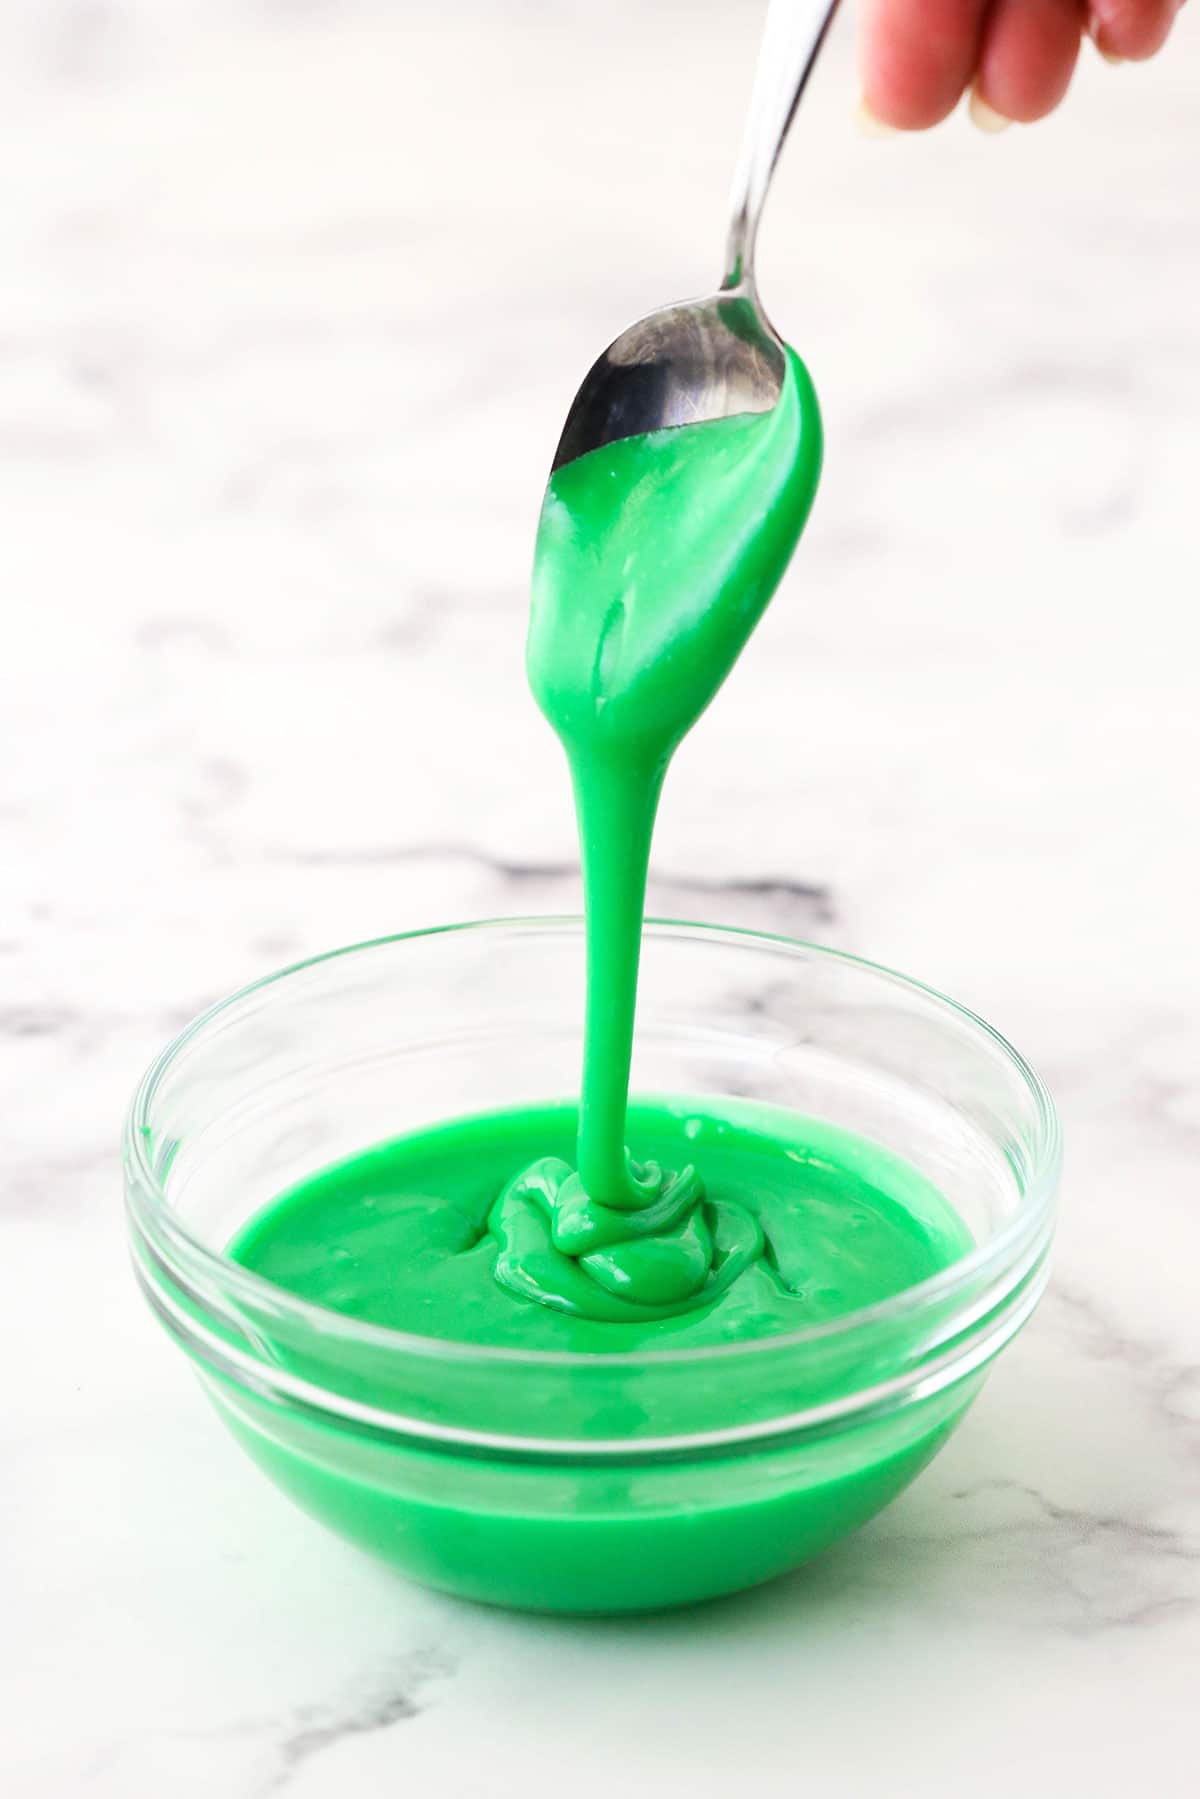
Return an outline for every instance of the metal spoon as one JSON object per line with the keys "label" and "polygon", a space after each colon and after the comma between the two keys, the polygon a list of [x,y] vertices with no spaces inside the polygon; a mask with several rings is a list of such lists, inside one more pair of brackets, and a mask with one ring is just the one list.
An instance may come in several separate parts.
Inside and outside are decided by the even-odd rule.
{"label": "metal spoon", "polygon": [[771,179],[802,94],[835,13],[839,0],[769,0],[750,106],[731,196],[731,218],[724,278],[718,293],[655,311],[624,331],[592,366],[572,404],[552,465],[555,470],[605,443],[665,427],[771,410],[780,396],[785,366],[784,346],[762,309],[755,284],[754,253],[759,220]]}

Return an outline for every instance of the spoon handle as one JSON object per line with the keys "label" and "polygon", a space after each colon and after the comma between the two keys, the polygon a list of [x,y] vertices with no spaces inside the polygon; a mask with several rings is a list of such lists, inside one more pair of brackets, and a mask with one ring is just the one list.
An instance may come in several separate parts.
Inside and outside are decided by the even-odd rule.
{"label": "spoon handle", "polygon": [[723,289],[754,288],[754,252],[759,219],[771,179],[802,94],[840,0],[769,0],[745,130],[731,194],[731,217]]}

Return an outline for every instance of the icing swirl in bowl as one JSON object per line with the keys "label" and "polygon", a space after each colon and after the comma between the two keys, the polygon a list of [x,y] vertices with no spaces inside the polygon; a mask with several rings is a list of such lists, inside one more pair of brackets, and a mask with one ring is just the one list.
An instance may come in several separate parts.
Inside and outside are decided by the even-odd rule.
{"label": "icing swirl in bowl", "polygon": [[511,1292],[552,1308],[601,1321],[629,1323],[671,1316],[708,1303],[726,1290],[764,1251],[763,1228],[749,1210],[733,1202],[707,1200],[699,1174],[690,1166],[673,1176],[651,1161],[634,1174],[643,1201],[636,1209],[617,1209],[590,1198],[578,1174],[561,1157],[546,1156],[531,1164],[506,1186],[490,1212],[487,1228],[497,1243],[495,1278]]}

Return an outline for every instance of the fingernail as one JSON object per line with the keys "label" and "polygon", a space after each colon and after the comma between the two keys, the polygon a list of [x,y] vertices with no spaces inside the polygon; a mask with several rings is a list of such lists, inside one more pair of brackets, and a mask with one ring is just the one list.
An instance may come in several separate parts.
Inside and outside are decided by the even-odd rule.
{"label": "fingernail", "polygon": [[968,111],[972,122],[982,132],[992,135],[997,134],[1007,129],[1013,121],[989,105],[982,97],[977,89],[973,89],[970,96]]}
{"label": "fingernail", "polygon": [[858,129],[863,136],[874,138],[882,138],[899,135],[897,129],[878,117],[871,109],[865,99],[860,99],[855,116]]}

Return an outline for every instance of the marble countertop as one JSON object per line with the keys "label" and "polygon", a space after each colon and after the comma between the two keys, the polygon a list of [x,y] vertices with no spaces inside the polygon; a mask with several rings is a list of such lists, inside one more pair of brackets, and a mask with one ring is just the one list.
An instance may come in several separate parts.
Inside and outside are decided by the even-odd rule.
{"label": "marble countertop", "polygon": [[4,1403],[0,1409],[1,1787],[13,1799],[426,1794],[448,1799],[610,1795],[1190,1794],[1200,1623],[1200,1011],[1196,521],[1200,368],[1199,17],[1183,16],[1174,53],[1152,68],[1082,67],[1073,104],[1048,126],[986,140],[959,121],[920,142],[857,137],[846,26],[798,125],[763,236],[762,287],[814,369],[828,421],[827,479],[800,556],[735,680],[676,765],[657,842],[656,907],[815,936],[915,972],[986,1014],[1041,1067],[1062,1106],[1069,1153],[1056,1281],[947,1452],[884,1517],[804,1573],[743,1598],[671,1618],[604,1624],[514,1618],[439,1599],[380,1572],[286,1506],[234,1448],[134,1291],[122,1238],[115,1139],[133,1082],[165,1037],[220,991],[313,949],[450,917],[574,907],[578,884],[566,780],[521,676],[526,570],[542,479],[567,397],[592,354],[647,306],[709,284],[757,19],[751,0],[383,4],[23,0],[0,15],[0,589],[3,593],[0,1010]]}

